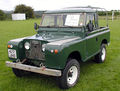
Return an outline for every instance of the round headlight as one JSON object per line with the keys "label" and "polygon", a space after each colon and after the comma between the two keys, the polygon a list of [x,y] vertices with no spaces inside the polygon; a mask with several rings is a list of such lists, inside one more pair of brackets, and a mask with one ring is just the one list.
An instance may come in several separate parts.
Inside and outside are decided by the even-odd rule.
{"label": "round headlight", "polygon": [[30,43],[28,42],[27,41],[24,45],[25,49],[29,50],[30,48]]}
{"label": "round headlight", "polygon": [[43,44],[42,46],[42,50],[44,53],[45,49],[45,44]]}

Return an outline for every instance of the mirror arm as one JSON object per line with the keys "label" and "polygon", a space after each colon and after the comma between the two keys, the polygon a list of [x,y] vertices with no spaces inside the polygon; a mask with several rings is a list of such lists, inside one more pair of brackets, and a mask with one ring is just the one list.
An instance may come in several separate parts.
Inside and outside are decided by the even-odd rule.
{"label": "mirror arm", "polygon": [[36,24],[38,23],[34,23],[34,28],[36,31],[39,27],[40,26]]}

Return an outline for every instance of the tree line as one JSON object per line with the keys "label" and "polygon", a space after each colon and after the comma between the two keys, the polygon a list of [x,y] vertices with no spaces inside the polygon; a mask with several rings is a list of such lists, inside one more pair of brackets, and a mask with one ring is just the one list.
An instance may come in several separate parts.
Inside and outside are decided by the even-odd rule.
{"label": "tree line", "polygon": [[[107,11],[107,13],[110,17],[114,11],[114,16],[116,16],[120,15],[120,10],[110,10],[112,11]],[[106,12],[100,11],[98,13],[99,16],[105,16],[106,14]]]}
{"label": "tree line", "polygon": [[[29,6],[27,6],[23,4],[20,5],[17,5],[15,8],[14,12],[12,13],[25,13],[26,15],[26,19],[34,18],[37,17],[41,17],[40,13],[41,14],[44,12],[38,13],[40,12],[35,12],[37,13],[35,16],[33,8]],[[5,14],[4,11],[0,10],[0,20],[10,19],[11,18],[11,14]],[[116,16],[120,15],[120,10],[114,10],[114,16]],[[107,13],[102,11],[97,13],[99,14],[97,15],[101,16],[105,16],[106,14]],[[113,10],[109,11],[108,10],[108,15],[111,16],[113,11]]]}
{"label": "tree line", "polygon": [[[22,5],[17,5],[15,8],[15,9],[13,13],[25,13],[26,15],[26,19],[35,18],[34,11],[32,7],[24,5],[25,4],[20,4]],[[9,14],[5,14],[4,11],[0,10],[0,20],[4,20],[11,17],[10,16]]]}

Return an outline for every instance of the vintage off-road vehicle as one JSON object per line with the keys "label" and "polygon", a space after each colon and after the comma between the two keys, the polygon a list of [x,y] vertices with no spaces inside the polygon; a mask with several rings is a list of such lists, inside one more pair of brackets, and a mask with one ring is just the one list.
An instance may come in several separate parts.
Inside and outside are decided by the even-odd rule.
{"label": "vintage off-road vehicle", "polygon": [[55,76],[58,78],[59,86],[64,89],[66,89],[74,86],[77,82],[80,75],[80,61],[86,62],[84,61],[86,61],[92,57],[94,57],[97,63],[101,63],[105,61],[106,55],[106,45],[110,43],[110,31],[108,26],[102,27],[104,26],[99,26],[98,21],[98,17],[97,10],[96,8],[88,7],[70,7],[72,8],[67,8],[58,10],[50,11],[46,11],[43,15],[42,20],[40,26],[35,23],[34,28],[35,28],[37,32],[38,33],[32,36],[11,40],[8,43],[8,56],[11,61],[13,62],[7,61],[6,60],[6,64],[8,67],[12,67],[13,73],[18,77],[20,77],[28,73],[33,72],[42,74],[46,75]]}

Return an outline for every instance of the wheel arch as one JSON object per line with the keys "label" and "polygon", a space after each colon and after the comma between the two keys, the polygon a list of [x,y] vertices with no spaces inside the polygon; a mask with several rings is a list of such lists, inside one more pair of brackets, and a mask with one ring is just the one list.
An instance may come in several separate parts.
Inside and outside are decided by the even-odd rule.
{"label": "wheel arch", "polygon": [[103,39],[101,43],[101,45],[104,44],[108,44],[108,43],[107,39]]}
{"label": "wheel arch", "polygon": [[70,53],[67,58],[67,63],[69,60],[70,59],[76,59],[79,63],[83,60],[81,60],[81,55],[79,51],[74,51]]}

